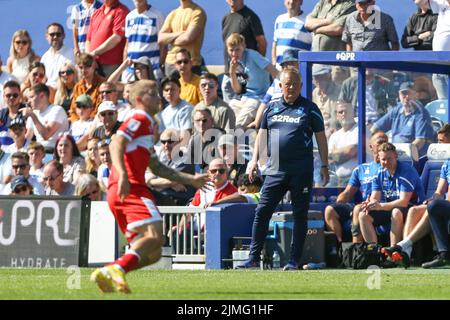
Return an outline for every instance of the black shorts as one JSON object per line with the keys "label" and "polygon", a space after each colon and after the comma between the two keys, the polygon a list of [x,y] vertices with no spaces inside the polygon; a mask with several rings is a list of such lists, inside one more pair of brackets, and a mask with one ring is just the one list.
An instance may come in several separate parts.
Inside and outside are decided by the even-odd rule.
{"label": "black shorts", "polygon": [[353,209],[355,206],[355,204],[349,203],[335,203],[330,205],[336,212],[338,215],[341,223],[350,219],[351,219]]}
{"label": "black shorts", "polygon": [[[374,211],[370,211],[369,214],[373,219],[373,225],[375,226],[387,224],[391,222],[391,218],[392,210],[384,211],[380,210]],[[409,207],[398,207],[400,208],[395,208],[393,209],[398,209],[402,212],[403,216],[403,220],[405,221]]]}

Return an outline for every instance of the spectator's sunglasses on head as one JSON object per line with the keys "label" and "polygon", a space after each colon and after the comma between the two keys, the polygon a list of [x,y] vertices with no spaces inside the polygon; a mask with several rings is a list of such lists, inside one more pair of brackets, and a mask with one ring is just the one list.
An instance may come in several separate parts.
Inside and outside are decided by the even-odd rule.
{"label": "spectator's sunglasses on head", "polygon": [[188,64],[189,63],[189,59],[180,59],[182,60],[177,60],[176,63],[178,65],[184,64]]}
{"label": "spectator's sunglasses on head", "polygon": [[27,40],[16,40],[14,41],[16,45],[26,45],[30,42]]}
{"label": "spectator's sunglasses on head", "polygon": [[226,171],[227,170],[222,168],[220,169],[209,169],[209,172],[213,174],[216,174],[218,172],[220,174],[224,174]]}
{"label": "spectator's sunglasses on head", "polygon": [[42,179],[44,182],[49,181],[54,181],[62,174],[61,172],[59,173],[55,176],[54,177],[50,176],[44,177]]}
{"label": "spectator's sunglasses on head", "polygon": [[59,72],[59,75],[60,77],[66,75],[68,76],[74,74],[74,70],[70,69],[66,70],[64,70]]}
{"label": "spectator's sunglasses on head", "polygon": [[205,82],[200,84],[200,87],[203,88],[207,88],[211,89],[215,88],[216,85],[215,82],[211,81],[209,82]]}

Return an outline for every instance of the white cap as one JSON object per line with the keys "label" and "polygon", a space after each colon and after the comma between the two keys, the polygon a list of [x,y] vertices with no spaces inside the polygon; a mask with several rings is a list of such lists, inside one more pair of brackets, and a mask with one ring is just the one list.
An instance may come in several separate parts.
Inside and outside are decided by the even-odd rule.
{"label": "white cap", "polygon": [[112,101],[105,101],[100,104],[97,112],[100,113],[101,113],[105,111],[117,111],[117,107],[116,106]]}

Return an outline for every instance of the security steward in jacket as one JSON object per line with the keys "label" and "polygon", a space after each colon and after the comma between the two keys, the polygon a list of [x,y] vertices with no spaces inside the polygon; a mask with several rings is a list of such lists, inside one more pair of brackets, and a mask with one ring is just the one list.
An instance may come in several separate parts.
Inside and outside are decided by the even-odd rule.
{"label": "security steward in jacket", "polygon": [[255,142],[253,157],[249,164],[250,180],[256,171],[260,151],[266,142],[269,158],[266,171],[264,172],[265,178],[261,193],[260,202],[256,209],[255,217],[252,230],[252,238],[249,259],[237,268],[255,268],[259,266],[261,253],[267,233],[270,219],[275,209],[285,193],[288,189],[291,193],[294,221],[293,236],[289,261],[283,270],[298,270],[298,262],[301,257],[307,230],[307,214],[309,209],[310,195],[313,184],[313,132],[316,139],[322,164],[320,174],[324,186],[329,182],[328,162],[328,151],[322,114],[316,104],[300,95],[302,83],[299,71],[294,68],[286,68],[280,74],[280,86],[283,94],[280,98],[272,100],[269,104],[264,113],[260,129]]}

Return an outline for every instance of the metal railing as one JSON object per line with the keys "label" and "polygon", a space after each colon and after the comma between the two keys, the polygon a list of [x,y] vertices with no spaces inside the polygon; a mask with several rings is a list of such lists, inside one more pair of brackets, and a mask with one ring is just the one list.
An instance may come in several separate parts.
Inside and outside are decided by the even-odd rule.
{"label": "metal railing", "polygon": [[205,263],[204,244],[204,234],[202,231],[202,227],[204,223],[203,218],[205,215],[205,209],[200,207],[166,206],[159,206],[158,208],[163,217],[163,229],[168,239],[168,244],[172,249],[173,263]]}

